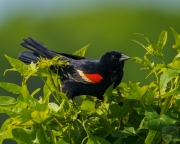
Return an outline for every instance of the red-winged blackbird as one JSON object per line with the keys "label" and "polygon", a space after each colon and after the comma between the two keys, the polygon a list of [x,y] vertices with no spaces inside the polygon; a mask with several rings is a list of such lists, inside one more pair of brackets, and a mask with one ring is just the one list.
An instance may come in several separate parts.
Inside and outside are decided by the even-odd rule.
{"label": "red-winged blackbird", "polygon": [[52,51],[47,48],[41,43],[31,38],[26,38],[28,39],[24,39],[24,42],[20,44],[26,48],[30,50],[31,51],[24,51],[20,53],[19,58],[22,61],[27,64],[30,64],[32,61],[36,63],[38,61],[38,57],[42,57],[46,58],[51,59],[56,56],[64,56],[59,59],[62,60],[67,60],[69,61],[69,65],[58,70],[60,77],[61,75],[62,87],[62,92],[66,93],[69,99],[73,99],[73,97],[80,95],[88,95],[95,96],[99,99],[103,99],[103,95],[108,87],[113,83],[114,83],[114,88],[118,86],[122,80],[123,74],[124,61],[130,58],[131,57],[126,56],[120,52],[114,51],[106,52],[101,58],[97,60],[73,55],[69,54],[59,53]]}

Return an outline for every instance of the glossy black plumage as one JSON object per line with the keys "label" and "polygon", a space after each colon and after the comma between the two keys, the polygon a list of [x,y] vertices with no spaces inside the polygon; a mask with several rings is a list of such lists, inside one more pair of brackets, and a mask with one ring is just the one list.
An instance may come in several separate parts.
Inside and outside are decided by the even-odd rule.
{"label": "glossy black plumage", "polygon": [[24,42],[20,44],[26,48],[30,50],[31,51],[24,51],[20,53],[19,58],[22,61],[27,64],[31,64],[31,61],[36,62],[38,61],[38,57],[40,56],[46,58],[52,59],[53,57],[61,55],[62,56],[61,60],[68,60],[70,64],[69,66],[59,69],[59,74],[61,75],[62,87],[62,91],[67,94],[68,98],[71,99],[75,96],[82,95],[90,95],[95,96],[100,99],[102,99],[104,93],[109,86],[113,83],[114,83],[114,89],[121,81],[123,76],[123,72],[124,62],[125,60],[129,59],[129,57],[124,55],[120,52],[114,51],[106,52],[101,58],[97,60],[73,55],[69,54],[59,53],[52,51],[47,48],[41,43],[31,38],[26,38],[28,39],[24,39]]}

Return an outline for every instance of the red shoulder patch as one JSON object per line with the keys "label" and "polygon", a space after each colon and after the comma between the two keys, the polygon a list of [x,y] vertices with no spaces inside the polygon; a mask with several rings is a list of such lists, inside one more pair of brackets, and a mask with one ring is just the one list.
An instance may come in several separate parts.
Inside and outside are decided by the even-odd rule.
{"label": "red shoulder patch", "polygon": [[84,80],[88,82],[93,83],[95,84],[100,82],[103,78],[100,74],[95,74],[97,73],[93,74],[86,74],[82,71],[81,70],[77,70],[77,71],[82,78]]}
{"label": "red shoulder patch", "polygon": [[100,74],[83,74],[93,83],[99,83],[103,78]]}

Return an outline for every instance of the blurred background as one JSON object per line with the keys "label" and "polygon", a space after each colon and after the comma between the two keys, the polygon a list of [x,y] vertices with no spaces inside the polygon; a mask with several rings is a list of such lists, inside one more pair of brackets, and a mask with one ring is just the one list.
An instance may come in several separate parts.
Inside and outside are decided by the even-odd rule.
{"label": "blurred background", "polygon": [[[176,50],[171,48],[174,43],[174,39],[171,31],[170,30],[170,26],[174,28],[180,34],[180,15],[179,17],[180,9],[179,10],[180,0],[151,0],[147,1],[141,0],[127,0],[129,1],[121,0],[112,0],[114,1],[98,0],[84,1],[78,0],[74,1],[70,0],[33,0],[29,1],[21,0],[0,0],[0,82],[11,82],[21,85],[21,78],[19,74],[15,72],[8,72],[4,77],[3,74],[4,70],[12,67],[5,58],[4,55],[5,54],[16,59],[19,53],[25,49],[20,46],[20,44],[25,37],[31,37],[43,42],[46,46],[55,51],[66,53],[72,53],[89,43],[91,43],[91,47],[87,50],[86,57],[93,58],[99,58],[107,51],[118,50],[129,56],[136,56],[143,58],[145,51],[141,46],[133,42],[132,39],[139,41],[145,44],[147,44],[143,37],[133,34],[136,33],[141,33],[145,35],[150,39],[156,43],[160,34],[163,29],[168,31],[168,40],[163,52],[164,56],[163,58],[168,64],[176,54]],[[141,84],[149,84],[149,82],[155,79],[153,75],[147,79],[145,78],[149,71],[140,71],[141,66],[129,60],[125,65],[125,74],[123,79],[124,83],[129,81],[136,82],[141,82]],[[31,78],[27,85],[31,91],[38,87],[42,87],[42,82],[36,78]],[[0,96],[12,95],[0,88]],[[0,115],[0,125],[7,117]],[[158,61],[158,59],[151,57],[149,58],[153,61]],[[3,141],[9,144],[15,142],[9,141]]]}

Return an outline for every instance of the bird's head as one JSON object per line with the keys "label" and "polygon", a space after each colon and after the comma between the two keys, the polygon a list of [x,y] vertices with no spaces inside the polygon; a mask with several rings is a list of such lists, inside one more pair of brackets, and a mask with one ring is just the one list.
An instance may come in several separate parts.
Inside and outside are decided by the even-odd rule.
{"label": "bird's head", "polygon": [[130,57],[125,55],[120,52],[116,51],[109,51],[111,52],[107,52],[101,57],[100,62],[100,64],[103,69],[109,69],[113,70],[121,67],[123,68],[124,64],[124,61],[130,58]]}

